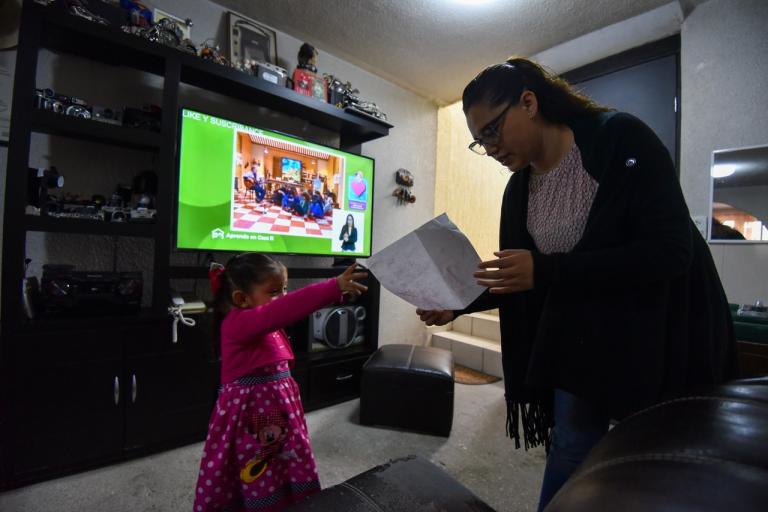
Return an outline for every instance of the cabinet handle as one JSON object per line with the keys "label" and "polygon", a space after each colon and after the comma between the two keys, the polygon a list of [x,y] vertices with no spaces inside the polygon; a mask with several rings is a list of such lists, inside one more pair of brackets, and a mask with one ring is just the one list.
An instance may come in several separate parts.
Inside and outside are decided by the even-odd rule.
{"label": "cabinet handle", "polygon": [[336,376],[336,381],[339,382],[348,380],[352,378],[353,378],[354,374],[349,374],[341,376],[343,375]]}
{"label": "cabinet handle", "polygon": [[132,389],[131,393],[132,399],[132,403],[135,403],[137,396],[137,391],[138,393],[137,386],[137,382],[136,375],[132,373]]}
{"label": "cabinet handle", "polygon": [[120,386],[119,377],[115,376],[113,385],[114,401],[115,405],[119,405],[120,393]]}

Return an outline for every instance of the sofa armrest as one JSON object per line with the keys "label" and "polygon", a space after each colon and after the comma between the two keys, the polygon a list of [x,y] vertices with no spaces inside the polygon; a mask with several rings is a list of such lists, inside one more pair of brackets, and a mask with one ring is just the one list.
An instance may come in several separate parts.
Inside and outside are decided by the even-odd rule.
{"label": "sofa armrest", "polygon": [[444,471],[422,457],[411,456],[406,458],[395,460],[362,473],[342,483],[324,490],[289,508],[285,512],[332,511],[359,512],[421,512],[426,511],[457,512],[495,512],[492,508]]}

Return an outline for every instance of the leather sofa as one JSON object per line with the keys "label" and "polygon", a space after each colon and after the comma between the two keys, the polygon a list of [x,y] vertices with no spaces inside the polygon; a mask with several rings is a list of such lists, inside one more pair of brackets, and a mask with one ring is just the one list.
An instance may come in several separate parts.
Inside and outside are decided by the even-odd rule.
{"label": "leather sofa", "polygon": [[395,460],[367,471],[288,508],[285,512],[423,512],[495,512],[492,508],[444,471],[422,457],[413,456]]}
{"label": "leather sofa", "polygon": [[[629,417],[613,428],[593,450],[587,459],[551,502],[545,512],[763,512],[768,509],[768,377],[730,382],[702,395],[686,397],[662,403]],[[492,512],[491,508],[458,482],[425,459],[413,457],[379,466],[328,489],[290,508],[292,512],[323,511],[388,512],[444,511],[449,512]],[[514,492],[514,482],[510,482],[510,492]]]}
{"label": "leather sofa", "polygon": [[588,511],[657,512],[762,512],[768,510],[768,376],[732,382],[715,388],[708,393],[664,402],[627,418],[613,428],[590,453],[585,461],[547,507],[546,512],[584,512]]}

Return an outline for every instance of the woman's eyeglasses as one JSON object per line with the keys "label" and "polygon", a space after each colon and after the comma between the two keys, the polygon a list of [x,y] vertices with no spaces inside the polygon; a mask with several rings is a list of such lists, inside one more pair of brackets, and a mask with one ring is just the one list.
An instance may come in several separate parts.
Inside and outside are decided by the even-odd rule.
{"label": "woman's eyeglasses", "polygon": [[500,114],[486,125],[480,132],[480,137],[469,144],[468,149],[479,155],[486,155],[487,153],[486,147],[497,144],[500,139],[502,126],[505,116],[513,104],[509,104]]}

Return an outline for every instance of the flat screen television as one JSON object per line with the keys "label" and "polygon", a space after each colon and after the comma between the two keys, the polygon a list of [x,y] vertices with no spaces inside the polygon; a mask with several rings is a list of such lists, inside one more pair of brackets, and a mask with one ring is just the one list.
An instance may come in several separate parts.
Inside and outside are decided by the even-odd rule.
{"label": "flat screen television", "polygon": [[333,256],[371,256],[374,168],[373,159],[192,110],[183,109],[181,114],[176,245],[177,249],[241,251]]}
{"label": "flat screen television", "polygon": [[302,169],[301,161],[285,157],[283,157],[282,160],[282,166],[281,164],[283,178],[290,181],[291,180],[297,182],[301,181],[301,167]]}

